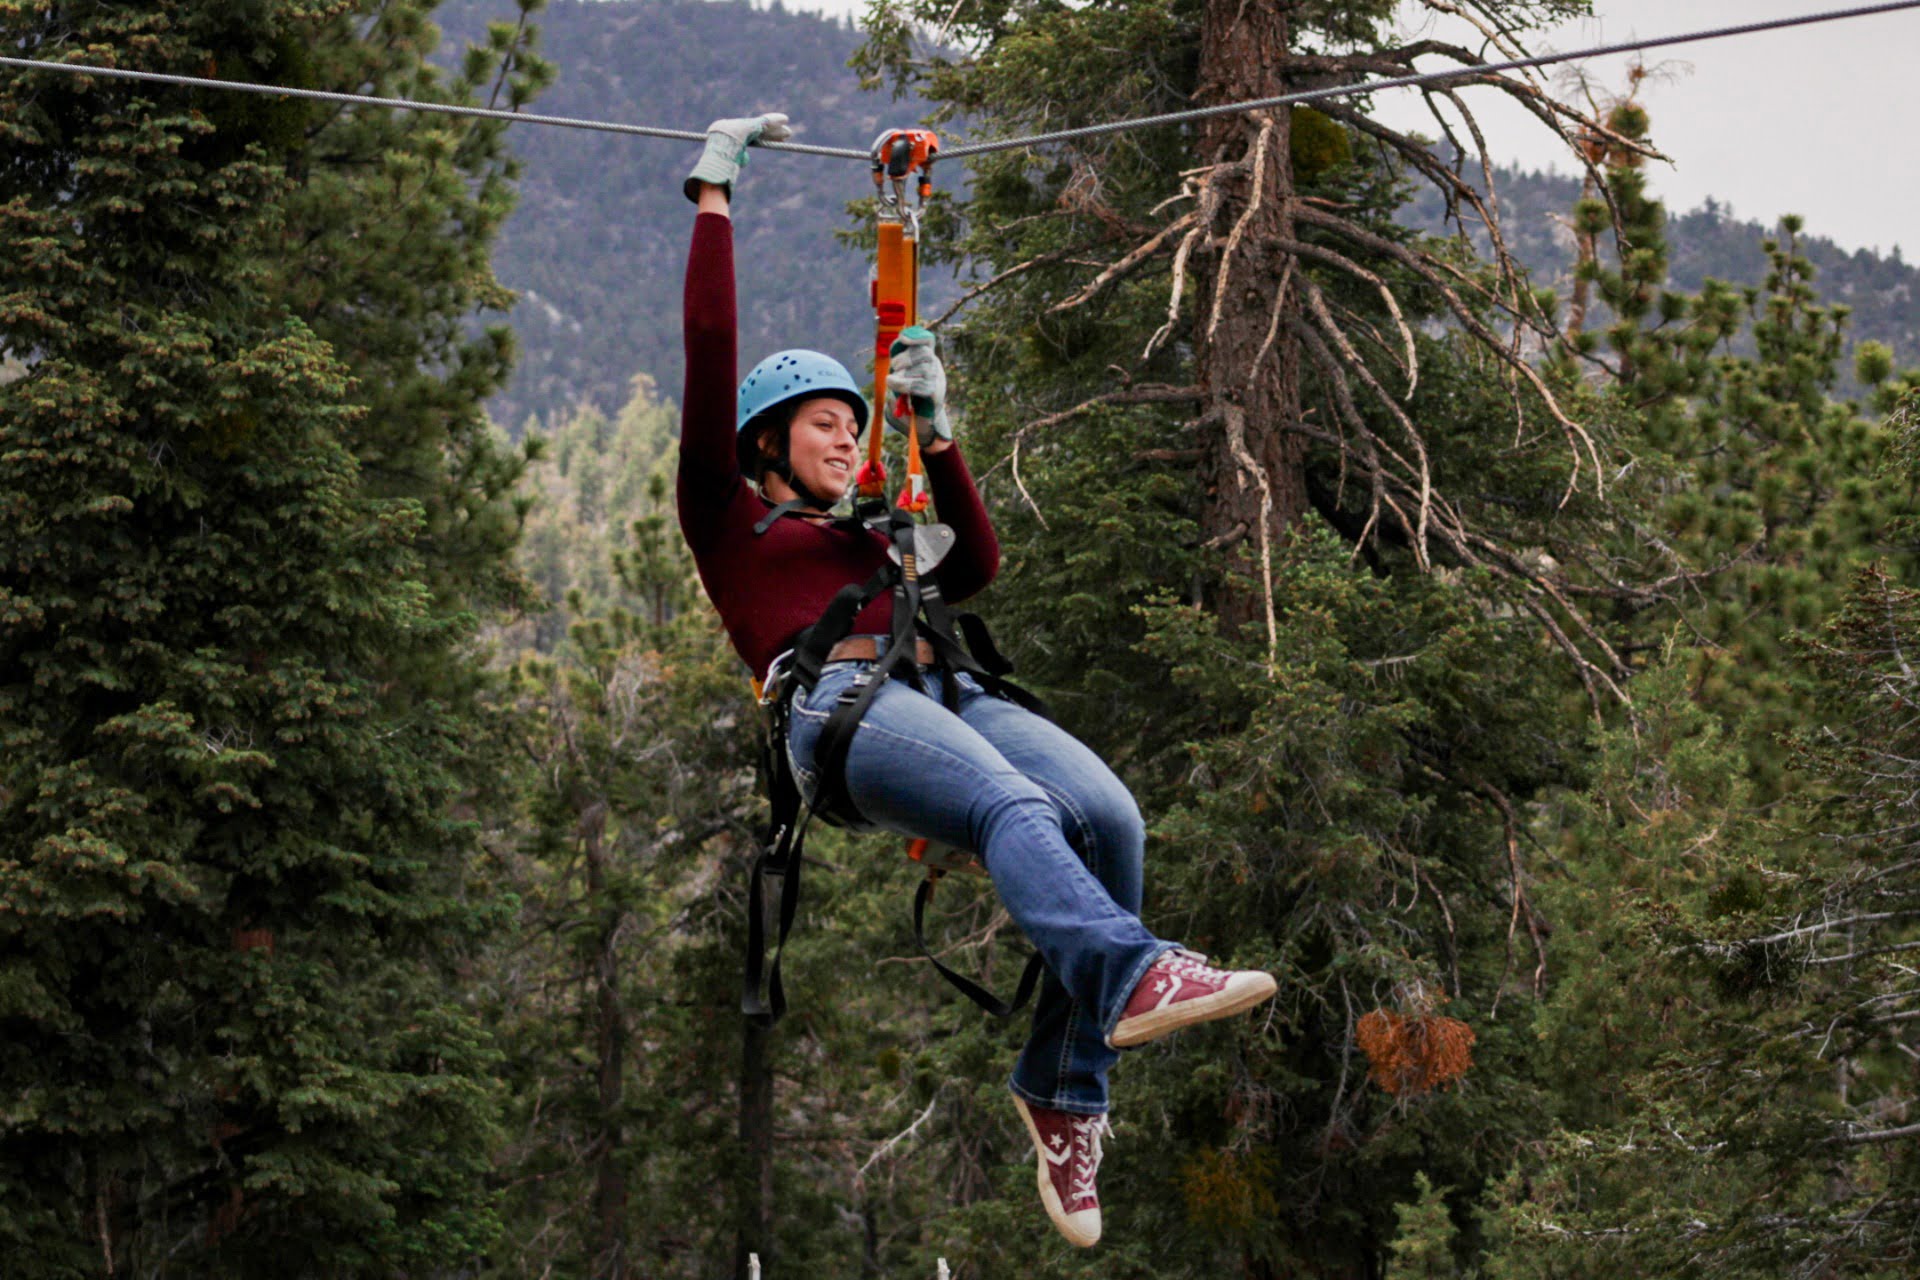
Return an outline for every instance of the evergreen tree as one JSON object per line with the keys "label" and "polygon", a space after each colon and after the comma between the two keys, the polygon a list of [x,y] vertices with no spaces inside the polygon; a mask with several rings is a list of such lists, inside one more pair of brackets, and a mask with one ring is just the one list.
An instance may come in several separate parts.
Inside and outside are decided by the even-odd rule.
{"label": "evergreen tree", "polygon": [[[1429,146],[1341,104],[992,154],[976,165],[972,201],[949,224],[960,248],[996,279],[949,327],[970,455],[990,477],[1007,563],[987,608],[1072,727],[1123,770],[1151,820],[1147,922],[1231,963],[1274,968],[1284,986],[1271,1018],[1132,1054],[1115,1075],[1120,1135],[1101,1182],[1122,1273],[1360,1276],[1381,1271],[1417,1173],[1472,1194],[1549,1111],[1535,1081],[1524,1011],[1546,976],[1545,927],[1530,897],[1529,801],[1581,776],[1581,714],[1617,703],[1626,671],[1549,545],[1599,545],[1611,519],[1594,486],[1611,441],[1585,417],[1591,393],[1516,361],[1495,330],[1558,342],[1549,316],[1495,243],[1491,262],[1397,226],[1393,214],[1412,182],[1434,182],[1471,218],[1493,212]],[[869,68],[920,85],[982,134],[1052,129],[1362,78],[1444,49],[1392,43],[1380,7],[1190,3],[892,8],[868,49]],[[989,1273],[1030,1265],[1031,1248],[1011,1232],[1021,1180],[1011,1175],[948,1224],[955,1255]],[[946,19],[975,55],[955,61],[914,45],[907,18]],[[1509,38],[1566,6],[1476,5]],[[961,1075],[970,1036],[925,1049],[929,1069]],[[1018,1159],[1020,1135],[1002,1128],[996,1157]],[[1043,1274],[1076,1274],[1077,1263],[1048,1256]]]}
{"label": "evergreen tree", "polygon": [[[23,370],[0,393],[0,955],[7,1122],[0,1132],[0,1231],[11,1274],[388,1274],[458,1265],[486,1247],[496,1226],[484,1185],[496,1108],[492,1050],[456,991],[462,955],[502,917],[467,893],[465,799],[478,727],[459,690],[472,684],[464,608],[509,589],[498,564],[515,520],[500,496],[516,465],[477,444],[478,398],[498,382],[503,341],[458,338],[461,317],[488,298],[483,247],[502,206],[506,170],[487,138],[297,102],[9,71],[0,82],[0,349]],[[265,0],[246,5],[4,6],[0,20],[10,52],[185,73],[459,97],[517,58],[515,38],[477,56],[448,89],[419,68],[432,39],[423,4],[345,6]],[[445,244],[372,236],[382,218]]]}
{"label": "evergreen tree", "polygon": [[[677,423],[677,407],[658,396],[652,379],[643,373],[633,378],[631,398],[612,420],[587,404],[545,429],[530,422],[523,440],[550,464],[531,468],[517,493],[529,505],[516,557],[519,570],[550,609],[528,619],[500,641],[508,647],[552,654],[565,639],[572,619],[607,615],[617,604],[632,609],[640,604],[622,591],[614,567],[614,553],[629,547],[635,521],[653,518],[649,492],[655,476],[671,455]],[[577,606],[568,603],[576,591],[581,596]]]}
{"label": "evergreen tree", "polygon": [[[1913,1050],[1903,1035],[1910,983],[1896,956],[1912,941],[1911,889],[1901,853],[1902,649],[1913,625],[1911,374],[1895,375],[1888,349],[1863,343],[1854,360],[1867,405],[1835,397],[1847,312],[1820,304],[1793,218],[1762,249],[1772,270],[1763,288],[1741,291],[1710,281],[1697,297],[1666,290],[1664,215],[1637,172],[1622,168],[1609,184],[1622,224],[1618,258],[1597,257],[1585,270],[1616,318],[1604,337],[1579,335],[1573,358],[1598,371],[1639,473],[1621,488],[1622,542],[1590,567],[1600,581],[1646,583],[1645,596],[1616,615],[1620,649],[1641,654],[1634,722],[1604,735],[1593,790],[1542,815],[1560,847],[1539,896],[1555,923],[1560,978],[1539,1017],[1558,1116],[1554,1134],[1502,1189],[1493,1274],[1504,1276],[1904,1274],[1913,1256],[1904,1125]],[[1605,212],[1590,203],[1577,216],[1597,228]],[[1744,330],[1756,354],[1736,354]]]}
{"label": "evergreen tree", "polygon": [[[485,984],[510,1057],[514,1131],[525,1135],[505,1150],[506,1213],[517,1229],[495,1260],[500,1274],[602,1276],[683,1274],[665,1267],[682,1254],[711,1276],[728,1224],[720,1206],[730,1191],[703,1155],[730,1143],[731,1110],[723,1106],[737,1019],[717,968],[737,955],[739,915],[719,912],[709,899],[742,873],[753,800],[744,682],[712,617],[687,610],[698,589],[670,510],[666,474],[655,471],[627,546],[612,555],[620,603],[593,611],[580,590],[568,592],[569,638],[551,658],[529,653],[515,668],[526,757],[527,824],[499,858],[499,873],[525,905],[520,940],[493,956]],[[573,426],[590,430],[603,422],[585,414]]]}
{"label": "evergreen tree", "polygon": [[[489,431],[482,404],[505,385],[514,351],[511,332],[498,322],[480,328],[475,316],[507,310],[514,298],[494,277],[489,255],[509,211],[520,163],[506,144],[507,124],[388,110],[286,109],[303,145],[287,164],[296,181],[285,202],[283,239],[273,261],[273,291],[289,310],[325,339],[357,379],[356,394],[367,410],[348,437],[369,493],[419,500],[427,520],[419,543],[440,610],[519,603],[523,584],[508,569],[522,507],[508,500],[523,463]],[[449,73],[427,61],[439,38],[430,18],[441,0],[357,1],[350,12],[334,12],[311,34],[280,30],[232,70],[281,82],[428,101],[473,101],[499,109],[519,110],[552,81],[554,69],[535,52],[532,19],[545,0],[516,0],[517,21],[493,21]],[[230,112],[253,99],[213,94],[212,108]]]}
{"label": "evergreen tree", "polygon": [[[1623,452],[1632,460],[1617,491],[1621,539],[1580,566],[1589,591],[1643,583],[1637,597],[1618,600],[1612,642],[1622,654],[1656,654],[1676,624],[1684,627],[1692,693],[1748,734],[1747,765],[1768,790],[1784,785],[1785,754],[1772,744],[1809,714],[1811,693],[1786,651],[1789,635],[1815,627],[1834,611],[1855,569],[1877,559],[1901,581],[1912,581],[1920,566],[1892,530],[1920,513],[1920,498],[1910,477],[1886,466],[1893,434],[1878,422],[1920,378],[1920,370],[1896,374],[1889,349],[1875,342],[1860,345],[1853,371],[1868,393],[1865,405],[1835,394],[1844,370],[1848,308],[1821,303],[1812,266],[1800,252],[1801,221],[1787,218],[1779,236],[1758,246],[1769,268],[1761,287],[1740,289],[1710,279],[1696,296],[1669,289],[1666,216],[1637,167],[1622,162],[1608,173],[1608,191],[1619,220],[1616,255],[1597,254],[1580,269],[1615,318],[1605,333],[1574,333],[1566,372],[1589,371],[1608,394],[1600,412],[1618,424]],[[1608,207],[1590,198],[1575,211],[1576,226],[1597,233],[1610,225]],[[1646,114],[1630,105],[1615,112],[1614,128],[1630,138],[1645,134]],[[1578,546],[1554,544],[1550,550],[1572,564]]]}
{"label": "evergreen tree", "polygon": [[1730,737],[1687,692],[1688,664],[1676,658],[1642,678],[1646,717],[1638,733],[1610,732],[1594,793],[1569,813],[1558,875],[1540,891],[1558,924],[1563,976],[1541,1016],[1540,1032],[1557,1064],[1561,1125],[1500,1191],[1505,1242],[1491,1261],[1500,1277],[1904,1275],[1916,1260],[1913,1089],[1915,987],[1910,963],[1920,906],[1912,848],[1912,672],[1904,656],[1920,626],[1916,595],[1871,567],[1858,575],[1807,656],[1814,686],[1809,725],[1792,739],[1793,799],[1757,804],[1741,739]]}

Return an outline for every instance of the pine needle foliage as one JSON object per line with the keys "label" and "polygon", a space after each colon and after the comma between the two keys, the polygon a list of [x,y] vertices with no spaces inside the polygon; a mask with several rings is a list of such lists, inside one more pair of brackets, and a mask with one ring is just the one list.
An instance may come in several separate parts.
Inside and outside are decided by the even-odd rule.
{"label": "pine needle foliage", "polygon": [[1569,813],[1559,877],[1541,895],[1558,923],[1565,975],[1540,1017],[1564,1121],[1500,1192],[1500,1214],[1510,1238],[1493,1256],[1497,1276],[1902,1276],[1914,1267],[1913,1026],[1916,889],[1911,843],[1911,672],[1902,657],[1920,626],[1914,594],[1871,567],[1858,574],[1817,639],[1804,640],[1816,716],[1786,744],[1796,784],[1791,801],[1760,804],[1743,757],[1747,742],[1726,733],[1684,692],[1688,669],[1678,653],[1645,678],[1649,712],[1638,743],[1627,732],[1606,735],[1603,767],[1590,799]]}
{"label": "pine needle foliage", "polygon": [[[1118,1274],[1377,1275],[1418,1173],[1470,1195],[1496,1177],[1548,1106],[1534,1074],[1524,1012],[1546,978],[1545,925],[1533,903],[1528,804],[1583,775],[1582,719],[1626,670],[1582,629],[1594,615],[1556,596],[1562,559],[1549,546],[1600,544],[1609,518],[1588,477],[1570,490],[1568,448],[1545,397],[1580,418],[1589,394],[1575,383],[1534,386],[1478,337],[1481,326],[1542,324],[1536,298],[1459,243],[1418,237],[1394,219],[1413,182],[1447,182],[1353,108],[1157,131],[982,156],[950,234],[988,286],[948,322],[968,450],[990,486],[1006,564],[984,608],[1073,729],[1117,766],[1150,817],[1147,923],[1227,963],[1272,969],[1283,989],[1259,1018],[1182,1037],[1125,1059],[1115,1074],[1119,1140],[1100,1178]],[[888,6],[876,14],[865,66],[965,113],[975,134],[1063,127],[1193,105],[1253,65],[1297,87],[1338,79],[1355,47],[1398,59],[1381,6],[1292,6],[1249,13],[1254,30],[1284,11],[1287,40],[1222,61],[1235,4],[1120,3],[1088,6]],[[1431,1089],[1379,1088],[1356,1036],[1366,1018],[1448,1017]],[[1080,1274],[1076,1263],[1007,1236],[1009,1206],[968,1205],[947,1222],[953,1257],[986,1273]],[[964,59],[915,43],[912,18],[960,38]],[[1565,7],[1490,5],[1515,32]],[[995,1139],[1000,1161],[1020,1159],[1023,1139],[1009,1127]],[[1406,997],[1417,990],[1446,996],[1446,1012]],[[1460,309],[1429,272],[1459,283]],[[1441,498],[1423,518],[1422,482]],[[1009,1175],[1004,1196],[1032,1195]]]}
{"label": "pine needle foliage", "polygon": [[[479,398],[499,383],[505,339],[459,337],[466,313],[493,296],[484,245],[504,206],[506,170],[488,139],[285,101],[9,71],[0,87],[0,349],[21,371],[0,390],[0,1066],[0,1243],[10,1275],[390,1274],[459,1266],[485,1250],[497,1227],[485,1184],[497,1105],[494,1050],[456,989],[462,959],[504,916],[468,892],[470,780],[482,770],[467,608],[514,590],[499,561],[518,520],[502,494],[518,464],[478,444]],[[131,6],[5,3],[0,24],[9,52],[182,73],[462,97],[514,58],[511,38],[443,85],[419,64],[432,39],[426,4],[362,5],[282,0],[215,6],[163,2]]]}
{"label": "pine needle foliage", "polygon": [[[1790,651],[1792,636],[1816,628],[1837,610],[1853,572],[1872,562],[1905,583],[1920,574],[1911,546],[1894,531],[1920,513],[1920,494],[1909,475],[1889,466],[1894,437],[1885,420],[1920,372],[1897,371],[1888,347],[1862,342],[1852,363],[1865,400],[1837,393],[1848,356],[1848,308],[1820,298],[1797,217],[1784,220],[1777,234],[1754,247],[1768,268],[1760,286],[1739,288],[1709,279],[1697,295],[1669,288],[1666,214],[1636,167],[1611,169],[1607,187],[1619,218],[1617,251],[1598,254],[1579,269],[1616,318],[1605,332],[1572,334],[1566,368],[1592,374],[1606,390],[1602,411],[1620,422],[1625,466],[1618,494],[1622,541],[1583,565],[1589,584],[1645,583],[1639,598],[1619,601],[1612,634],[1619,651],[1651,662],[1676,624],[1684,629],[1692,695],[1748,731],[1747,764],[1770,793],[1788,786],[1786,753],[1775,744],[1813,713],[1813,693]],[[1577,225],[1605,223],[1608,211],[1594,199],[1574,211]]]}

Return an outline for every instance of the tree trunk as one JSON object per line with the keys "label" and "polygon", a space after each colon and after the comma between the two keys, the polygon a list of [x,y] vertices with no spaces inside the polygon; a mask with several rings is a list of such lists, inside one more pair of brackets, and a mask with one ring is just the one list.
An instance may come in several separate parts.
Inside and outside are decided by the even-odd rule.
{"label": "tree trunk", "polygon": [[[1565,328],[1565,336],[1570,349],[1579,334],[1583,332],[1590,303],[1591,283],[1580,270],[1597,258],[1596,236],[1576,224],[1575,231],[1577,256],[1572,299]],[[1583,179],[1580,204],[1597,195],[1597,184],[1590,169]]]}
{"label": "tree trunk", "polygon": [[[615,907],[604,912],[595,951],[595,1011],[599,1129],[594,1198],[595,1236],[593,1274],[597,1280],[625,1280],[629,1273],[626,1216],[628,1193],[622,1160],[624,1137],[620,1118],[623,1104],[623,1072],[628,1036],[619,990],[617,941],[624,914]],[[603,903],[608,888],[604,840],[607,806],[602,802],[591,805],[582,815],[580,825],[584,849],[590,902]]]}
{"label": "tree trunk", "polygon": [[[1294,238],[1290,114],[1273,112],[1258,176],[1252,167],[1263,119],[1241,113],[1202,121],[1199,154],[1210,163],[1242,161],[1247,171],[1222,179],[1219,209],[1209,232],[1212,250],[1197,255],[1195,352],[1199,384],[1207,389],[1206,411],[1213,420],[1202,465],[1206,496],[1201,515],[1203,538],[1227,550],[1229,568],[1247,576],[1221,582],[1213,607],[1223,621],[1234,627],[1265,616],[1264,592],[1260,584],[1262,548],[1276,549],[1290,527],[1308,509],[1301,438],[1280,430],[1301,417],[1299,351],[1287,317],[1298,312],[1290,288],[1273,341],[1255,367],[1273,324],[1275,299],[1287,261],[1277,242]],[[1272,96],[1288,92],[1279,64],[1289,41],[1288,9],[1278,0],[1209,0],[1203,20],[1198,106]],[[1217,322],[1213,310],[1223,274]]]}
{"label": "tree trunk", "polygon": [[745,1020],[739,1089],[740,1173],[736,1180],[738,1239],[734,1272],[735,1280],[747,1280],[749,1254],[759,1254],[765,1276],[772,1259],[773,1168],[773,1080],[768,1029]]}

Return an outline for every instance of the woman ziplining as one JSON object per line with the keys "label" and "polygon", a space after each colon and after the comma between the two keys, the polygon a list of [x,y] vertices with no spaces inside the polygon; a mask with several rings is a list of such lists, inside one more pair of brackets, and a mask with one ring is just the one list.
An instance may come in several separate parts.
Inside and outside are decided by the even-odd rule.
{"label": "woman ziplining", "polygon": [[[1096,1183],[1109,1107],[1108,1075],[1120,1052],[1187,1026],[1240,1013],[1274,995],[1277,983],[1265,972],[1224,970],[1149,931],[1140,920],[1145,829],[1130,792],[1089,749],[1036,712],[990,657],[977,661],[955,640],[945,606],[985,588],[999,567],[997,537],[954,438],[933,334],[908,326],[891,345],[883,418],[917,445],[944,526],[914,524],[910,499],[872,524],[831,514],[860,477],[859,436],[869,425],[869,406],[848,370],[827,355],[795,348],[766,357],[736,386],[737,331],[729,199],[750,145],[789,136],[782,115],[716,121],[684,189],[697,206],[684,295],[686,379],[677,491],[680,520],[704,585],[734,646],[778,709],[774,769],[789,766],[808,807],[977,855],[1004,907],[1046,964],[1029,1036],[1010,1077],[1015,1106],[1037,1150],[1039,1195],[1051,1220],[1074,1245],[1093,1245],[1102,1231]],[[757,876],[750,950],[758,951],[761,926]],[[796,850],[785,883],[790,898],[800,869]]]}

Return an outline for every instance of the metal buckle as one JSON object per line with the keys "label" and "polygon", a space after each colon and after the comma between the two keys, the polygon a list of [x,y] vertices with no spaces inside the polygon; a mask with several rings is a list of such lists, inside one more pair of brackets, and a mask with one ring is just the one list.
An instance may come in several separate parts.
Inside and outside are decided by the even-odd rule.
{"label": "metal buckle", "polygon": [[764,708],[770,708],[776,706],[782,698],[784,681],[787,673],[783,666],[793,657],[795,651],[792,647],[776,656],[769,666],[766,679],[763,684],[759,705]]}

